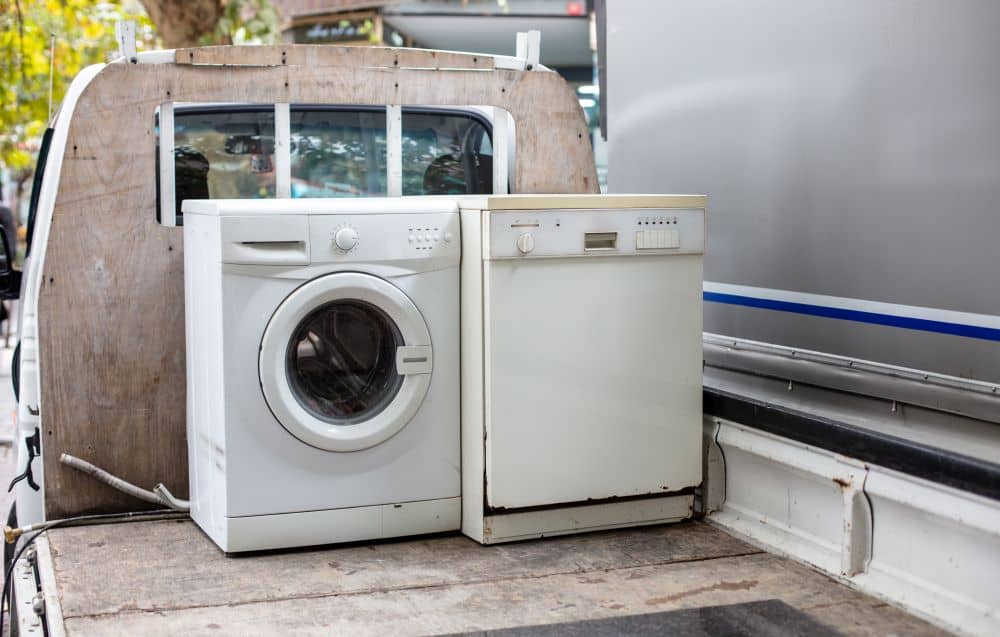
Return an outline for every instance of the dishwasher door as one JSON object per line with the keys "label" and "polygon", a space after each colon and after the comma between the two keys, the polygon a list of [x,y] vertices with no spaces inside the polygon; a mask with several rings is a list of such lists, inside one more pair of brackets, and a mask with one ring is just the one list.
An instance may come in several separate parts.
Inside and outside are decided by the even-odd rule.
{"label": "dishwasher door", "polygon": [[492,260],[484,270],[486,470],[486,505],[495,511],[675,492],[701,483],[702,389],[702,254],[639,254],[632,248],[631,254]]}

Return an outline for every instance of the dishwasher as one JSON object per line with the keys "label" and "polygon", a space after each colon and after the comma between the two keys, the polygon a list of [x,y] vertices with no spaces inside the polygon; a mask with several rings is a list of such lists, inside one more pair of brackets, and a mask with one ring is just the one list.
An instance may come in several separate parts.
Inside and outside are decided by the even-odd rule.
{"label": "dishwasher", "polygon": [[702,481],[702,279],[705,238],[705,197],[694,195],[507,195],[462,200],[462,397],[463,532],[483,543],[680,520],[691,516],[694,489]]}

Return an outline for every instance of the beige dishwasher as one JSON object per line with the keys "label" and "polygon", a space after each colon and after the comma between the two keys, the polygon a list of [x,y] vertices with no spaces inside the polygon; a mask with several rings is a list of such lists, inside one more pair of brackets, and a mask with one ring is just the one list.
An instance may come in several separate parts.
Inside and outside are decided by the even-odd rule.
{"label": "beige dishwasher", "polygon": [[463,199],[460,205],[462,229],[462,415],[463,533],[483,543],[680,520],[690,516],[694,489],[701,481],[702,266],[705,242],[705,197],[693,195],[510,195]]}

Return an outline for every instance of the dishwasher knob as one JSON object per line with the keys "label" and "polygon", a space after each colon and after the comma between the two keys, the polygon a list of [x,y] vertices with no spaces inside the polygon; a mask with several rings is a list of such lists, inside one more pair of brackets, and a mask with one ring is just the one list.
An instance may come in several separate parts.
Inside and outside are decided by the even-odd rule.
{"label": "dishwasher knob", "polygon": [[344,252],[348,252],[354,248],[357,244],[359,239],[357,231],[352,228],[341,228],[335,233],[334,241],[337,247]]}
{"label": "dishwasher knob", "polygon": [[534,248],[534,240],[532,234],[528,233],[523,233],[518,238],[516,242],[517,248],[521,254],[529,254]]}

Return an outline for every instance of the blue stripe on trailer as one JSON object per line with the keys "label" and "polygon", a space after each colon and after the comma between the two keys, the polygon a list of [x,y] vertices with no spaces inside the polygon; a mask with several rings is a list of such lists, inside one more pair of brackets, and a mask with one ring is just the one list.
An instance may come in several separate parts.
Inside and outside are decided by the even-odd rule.
{"label": "blue stripe on trailer", "polygon": [[705,301],[829,318],[952,335],[991,341],[1000,341],[1000,329],[895,315],[776,300],[746,296],[704,291],[703,296]]}

